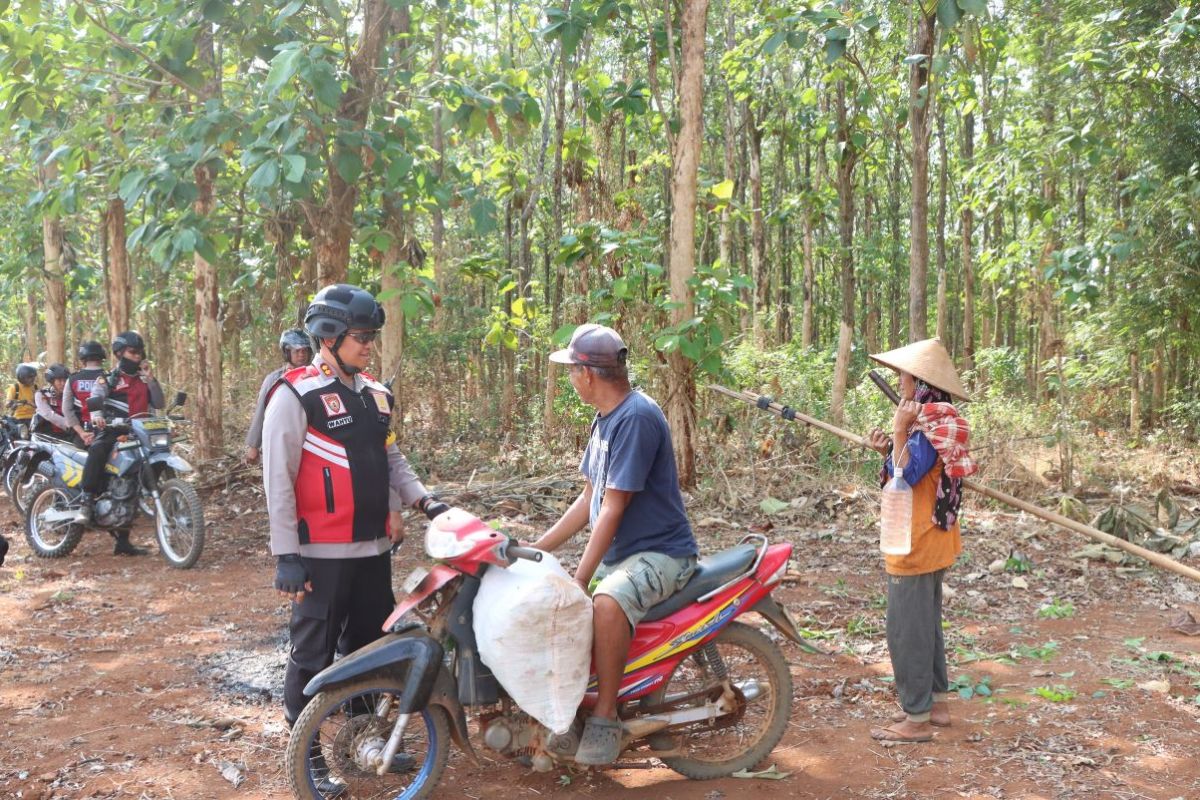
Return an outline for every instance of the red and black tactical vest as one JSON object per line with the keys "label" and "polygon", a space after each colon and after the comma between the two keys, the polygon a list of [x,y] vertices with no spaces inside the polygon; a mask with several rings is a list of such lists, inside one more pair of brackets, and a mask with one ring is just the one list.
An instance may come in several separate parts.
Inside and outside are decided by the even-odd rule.
{"label": "red and black tactical vest", "polygon": [[95,367],[78,370],[69,377],[68,382],[72,396],[72,403],[76,416],[83,425],[90,423],[91,413],[86,406],[86,401],[90,396],[96,380],[100,379],[105,373],[102,367]]}
{"label": "red and black tactical vest", "polygon": [[129,375],[116,368],[108,376],[109,393],[106,398],[105,408],[116,412],[118,416],[131,418],[139,414],[146,414],[149,410],[149,385],[137,375]]}
{"label": "red and black tactical vest", "polygon": [[[42,395],[44,400],[54,413],[62,416],[62,405],[63,397],[51,387],[47,387],[38,390]],[[60,434],[66,430],[42,417],[38,416],[34,425],[34,430],[39,433],[47,433]]]}
{"label": "red and black tactical vest", "polygon": [[387,536],[389,501],[388,449],[393,398],[387,389],[365,373],[360,373],[365,385],[361,394],[342,383],[328,365],[298,367],[285,372],[279,383],[292,389],[300,401],[308,420],[295,487],[299,542],[303,545],[372,541]]}

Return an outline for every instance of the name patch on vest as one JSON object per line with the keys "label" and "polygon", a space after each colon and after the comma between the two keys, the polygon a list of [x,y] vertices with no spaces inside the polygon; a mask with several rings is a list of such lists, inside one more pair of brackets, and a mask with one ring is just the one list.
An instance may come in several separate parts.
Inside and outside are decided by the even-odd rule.
{"label": "name patch on vest", "polygon": [[331,419],[327,422],[326,429],[332,429],[350,424],[354,421],[352,416],[343,416],[342,417]]}
{"label": "name patch on vest", "polygon": [[335,393],[327,393],[320,396],[323,404],[328,416],[339,416],[348,413],[339,395]]}
{"label": "name patch on vest", "polygon": [[372,395],[378,410],[382,414],[390,414],[390,407],[388,403],[387,396],[384,392],[373,390],[372,389],[371,394]]}

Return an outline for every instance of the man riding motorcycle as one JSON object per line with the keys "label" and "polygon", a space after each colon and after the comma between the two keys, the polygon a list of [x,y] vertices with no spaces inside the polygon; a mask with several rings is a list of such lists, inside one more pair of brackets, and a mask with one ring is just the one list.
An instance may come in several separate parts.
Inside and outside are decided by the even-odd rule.
{"label": "man riding motorcycle", "polygon": [[35,397],[37,368],[33,364],[21,363],[15,369],[15,375],[17,382],[9,387],[6,396],[5,409],[8,415],[18,422],[23,438],[27,438],[30,423],[35,413],[34,401]]}
{"label": "man riding motorcycle", "polygon": [[[91,520],[97,495],[103,491],[105,476],[105,465],[117,440],[117,435],[105,427],[106,415],[130,418],[148,413],[151,408],[164,408],[164,396],[161,388],[148,366],[143,364],[145,356],[145,345],[141,335],[134,331],[126,331],[117,335],[112,342],[112,351],[119,365],[102,379],[95,382],[90,397],[104,399],[103,409],[92,413],[91,420],[98,433],[89,449],[81,483],[81,504],[76,518],[79,523],[88,524]],[[131,545],[127,529],[113,533],[116,540],[113,554],[135,556],[148,554],[146,549]]]}
{"label": "man riding motorcycle", "polygon": [[100,342],[92,340],[81,343],[76,356],[83,366],[69,376],[63,395],[63,413],[71,428],[86,446],[90,446],[95,438],[91,426],[91,412],[86,408],[86,403],[97,380],[101,379],[105,373],[103,363],[107,357],[107,352]]}

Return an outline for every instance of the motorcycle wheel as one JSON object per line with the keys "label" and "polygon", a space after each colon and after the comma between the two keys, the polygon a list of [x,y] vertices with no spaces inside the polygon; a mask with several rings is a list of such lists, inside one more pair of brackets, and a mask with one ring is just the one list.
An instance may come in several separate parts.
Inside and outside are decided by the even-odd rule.
{"label": "motorcycle wheel", "polygon": [[71,522],[48,523],[41,517],[47,512],[53,510],[67,510],[72,504],[66,490],[53,486],[47,486],[31,498],[26,514],[25,535],[30,546],[38,556],[49,558],[58,558],[66,556],[73,551],[80,541],[84,529],[80,524]]}
{"label": "motorcycle wheel", "polygon": [[[18,483],[14,478],[14,484],[10,492],[11,499],[19,512],[24,515],[28,507],[30,500],[34,497],[46,486],[51,482],[53,476],[51,467],[44,462],[37,466],[34,472],[26,480]],[[16,466],[9,471],[16,471]]]}
{"label": "motorcycle wheel", "polygon": [[164,558],[173,568],[184,569],[192,567],[200,557],[205,540],[205,527],[202,503],[194,487],[182,480],[172,479],[164,482],[159,487],[161,514],[156,514],[156,534],[159,547]]}
{"label": "motorcycle wheel", "polygon": [[[672,770],[691,779],[706,780],[730,775],[737,771],[751,769],[767,758],[783,736],[792,708],[792,683],[789,667],[777,644],[756,628],[733,621],[712,640],[734,686],[747,687],[753,680],[762,694],[745,702],[738,713],[666,731],[671,735],[681,734],[681,748],[685,755],[663,757],[662,761]],[[642,701],[648,707],[670,702],[670,698],[702,693],[707,687],[713,690],[696,698],[697,705],[721,693],[721,683],[701,649],[681,661],[663,686]]]}
{"label": "motorcycle wheel", "polygon": [[[395,705],[403,689],[404,683],[391,677],[375,676],[320,692],[310,701],[294,724],[285,754],[285,766],[293,796],[299,800],[321,799],[341,796],[417,800],[428,797],[435,789],[448,761],[450,736],[449,719],[440,707],[432,706],[412,715],[405,730],[400,750],[413,758],[413,768],[407,771],[380,776],[363,764],[359,756],[383,749],[397,719]],[[392,700],[384,715],[380,716],[381,702],[387,696]]]}
{"label": "motorcycle wheel", "polygon": [[4,469],[4,486],[6,491],[10,497],[14,497],[14,488],[16,480],[16,469],[17,465],[15,459]]}

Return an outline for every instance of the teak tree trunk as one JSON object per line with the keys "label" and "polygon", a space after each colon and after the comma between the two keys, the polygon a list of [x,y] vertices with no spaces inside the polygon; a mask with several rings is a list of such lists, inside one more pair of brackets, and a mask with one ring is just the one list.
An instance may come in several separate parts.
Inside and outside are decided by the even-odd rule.
{"label": "teak tree trunk", "polygon": [[[682,59],[678,91],[679,133],[675,143],[671,188],[672,204],[669,265],[671,298],[678,304],[671,312],[672,324],[678,324],[693,317],[694,301],[688,282],[694,273],[695,237],[698,168],[702,144],[705,34],[708,0],[688,0],[682,7],[681,32]],[[668,399],[666,411],[670,425],[681,487],[691,488],[696,482],[695,455],[696,399],[694,364],[677,349],[669,355]]]}

